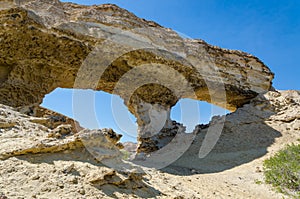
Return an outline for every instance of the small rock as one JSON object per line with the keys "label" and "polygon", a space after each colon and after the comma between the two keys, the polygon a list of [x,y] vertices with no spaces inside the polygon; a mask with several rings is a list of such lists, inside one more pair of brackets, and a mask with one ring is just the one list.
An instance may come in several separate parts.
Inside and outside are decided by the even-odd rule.
{"label": "small rock", "polygon": [[78,193],[82,194],[80,195],[85,195],[85,190],[82,188],[78,190]]}
{"label": "small rock", "polygon": [[72,164],[64,168],[63,173],[70,173],[74,168],[74,164]]}
{"label": "small rock", "polygon": [[57,186],[62,189],[64,188],[64,183],[60,181],[61,182],[57,182]]}
{"label": "small rock", "polygon": [[74,184],[78,184],[78,180],[76,176],[72,176],[67,180],[71,183]]}
{"label": "small rock", "polygon": [[41,177],[39,175],[35,174],[34,177],[33,175],[31,179],[33,180],[37,180]]}
{"label": "small rock", "polygon": [[60,125],[57,127],[48,134],[48,137],[51,138],[60,138],[67,135],[72,133],[72,126],[70,125]]}
{"label": "small rock", "polygon": [[191,171],[192,174],[199,174],[197,170],[193,169]]}
{"label": "small rock", "polygon": [[263,171],[259,168],[261,167],[256,167],[256,171],[254,172],[261,173]]}

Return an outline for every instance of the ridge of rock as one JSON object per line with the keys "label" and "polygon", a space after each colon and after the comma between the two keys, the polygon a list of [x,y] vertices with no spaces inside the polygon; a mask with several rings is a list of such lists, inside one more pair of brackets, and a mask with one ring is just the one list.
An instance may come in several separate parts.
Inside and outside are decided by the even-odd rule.
{"label": "ridge of rock", "polygon": [[[235,110],[248,102],[260,93],[271,90],[274,75],[262,61],[252,55],[239,51],[228,50],[210,45],[201,40],[181,38],[175,31],[160,26],[154,22],[144,20],[127,11],[112,4],[107,4],[95,6],[85,6],[69,3],[63,3],[57,0],[28,0],[24,1],[1,1],[0,22],[0,103],[15,107],[34,106],[41,104],[44,96],[59,87],[64,88],[71,88],[100,90],[118,95],[123,99],[130,112],[136,116],[139,128],[138,132],[141,144],[145,141],[145,136],[155,134],[159,136],[178,128],[170,119],[170,111],[180,98],[190,98],[209,102],[230,110]],[[159,124],[153,122],[150,116],[153,111],[159,115],[167,115]],[[156,128],[163,125],[163,129]]]}

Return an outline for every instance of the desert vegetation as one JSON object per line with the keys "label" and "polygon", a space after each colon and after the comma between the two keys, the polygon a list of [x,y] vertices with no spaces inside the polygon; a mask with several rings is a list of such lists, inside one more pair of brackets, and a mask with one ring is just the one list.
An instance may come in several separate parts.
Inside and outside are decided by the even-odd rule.
{"label": "desert vegetation", "polygon": [[264,161],[264,171],[265,179],[266,183],[272,184],[276,190],[280,192],[291,196],[296,198],[300,198],[300,144],[292,144],[285,147],[285,148],[277,153],[272,157]]}

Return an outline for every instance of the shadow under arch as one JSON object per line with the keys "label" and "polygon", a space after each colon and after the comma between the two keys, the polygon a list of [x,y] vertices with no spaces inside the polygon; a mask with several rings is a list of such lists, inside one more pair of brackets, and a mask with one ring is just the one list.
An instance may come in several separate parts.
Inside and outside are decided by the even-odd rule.
{"label": "shadow under arch", "polygon": [[[213,150],[204,158],[200,159],[198,156],[198,152],[207,133],[207,127],[204,125],[198,125],[198,130],[195,131],[196,135],[191,145],[183,155],[167,167],[160,169],[166,172],[178,175],[193,175],[192,170],[196,171],[198,173],[212,173],[221,172],[249,162],[258,158],[266,154],[267,152],[267,148],[274,143],[275,138],[281,137],[281,133],[266,124],[264,121],[276,113],[257,110],[254,103],[250,103],[245,105],[234,112],[221,117],[225,117],[225,121],[223,130],[219,139]],[[217,115],[211,120],[209,125],[213,125],[213,123],[219,119]],[[186,136],[191,135],[188,132]],[[72,89],[68,89],[69,93]],[[267,100],[263,103],[268,103]]]}
{"label": "shadow under arch", "polygon": [[[278,131],[267,125],[265,122],[268,118],[277,113],[257,109],[255,104],[257,99],[255,98],[251,103],[245,105],[234,112],[222,117],[225,117],[225,121],[223,130],[219,139],[212,151],[205,158],[199,158],[198,153],[200,148],[207,133],[208,126],[203,125],[199,125],[197,130],[193,132],[197,134],[193,142],[187,151],[178,159],[167,167],[163,168],[162,171],[178,175],[188,175],[208,173],[214,173],[221,172],[252,161],[265,155],[268,151],[268,147],[274,143],[275,139],[282,136],[281,132]],[[221,118],[219,117],[213,117],[213,118],[209,125],[213,125]],[[271,106],[266,98],[263,102],[267,106]]]}

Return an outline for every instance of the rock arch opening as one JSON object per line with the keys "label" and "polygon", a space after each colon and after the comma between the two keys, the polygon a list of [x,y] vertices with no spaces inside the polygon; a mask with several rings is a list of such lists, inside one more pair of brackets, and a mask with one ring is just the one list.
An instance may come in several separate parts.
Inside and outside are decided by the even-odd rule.
{"label": "rock arch opening", "polygon": [[[0,74],[0,103],[14,107],[21,107],[41,104],[44,97],[58,87],[67,88],[92,89],[116,94],[126,101],[131,96],[129,90],[135,90],[136,85],[152,78],[148,83],[165,82],[164,86],[176,91],[177,100],[184,98],[206,101],[231,110],[241,107],[259,94],[271,90],[274,75],[264,63],[254,56],[240,51],[229,50],[210,45],[199,39],[184,39],[172,30],[164,28],[155,23],[140,19],[134,15],[114,5],[100,5],[96,7],[82,7],[71,4],[63,4],[55,0],[51,1],[33,1],[33,3],[24,3],[14,4],[10,1],[11,5],[0,10],[1,17],[0,21],[7,25],[2,27],[0,34],[4,40],[0,43],[0,70],[4,74]],[[175,103],[165,101],[166,106],[160,106],[156,100],[151,100],[152,95],[149,95],[148,103],[125,104],[137,118],[145,116],[144,121],[149,120],[149,114],[157,115],[166,114],[168,120],[162,130],[166,131],[181,128],[169,118],[171,108]],[[142,134],[138,134],[140,145],[149,142]],[[146,125],[139,125],[138,132],[145,132]],[[48,9],[50,5],[59,10],[59,14],[53,14],[53,9]],[[142,105],[143,109],[135,110],[130,108]],[[112,15],[111,12],[120,12],[124,15]],[[138,75],[142,75],[138,82],[134,81]],[[147,145],[144,152],[152,152]],[[116,90],[114,86],[119,85],[122,89]],[[157,88],[154,92],[159,92],[161,88]],[[96,81],[90,81],[94,76]],[[189,87],[194,92],[188,92]],[[16,15],[21,16],[15,19]]]}
{"label": "rock arch opening", "polygon": [[[45,96],[41,105],[46,108],[57,112],[67,116],[74,119],[79,122],[81,126],[85,128],[94,129],[111,128],[118,133],[123,135],[121,141],[124,142],[130,141],[131,142],[136,142],[137,138],[137,129],[136,120],[134,116],[128,111],[127,107],[123,104],[123,100],[119,97],[111,94],[100,91],[85,90],[73,89],[68,89],[58,88],[53,91]],[[95,101],[94,108],[92,113],[86,108],[91,98]],[[83,97],[77,101],[77,104],[74,104],[74,92]],[[74,105],[76,108],[77,114],[74,114]]]}
{"label": "rock arch opening", "polygon": [[177,102],[177,103],[171,110],[171,119],[183,124],[186,128],[186,133],[192,133],[195,129],[195,127],[199,124],[208,124],[211,120],[213,116],[222,116],[227,114],[231,112],[230,111],[214,105],[204,101],[200,101],[191,99],[182,99]]}
{"label": "rock arch opening", "polygon": [[[58,88],[45,96],[41,105],[44,107],[62,114],[74,119],[79,122],[82,127],[93,129],[112,128],[118,133],[123,135],[121,142],[136,142],[138,137],[137,133],[138,129],[135,116],[129,112],[122,99],[118,96],[100,91]],[[213,116],[227,114],[229,111],[206,102],[189,99],[180,99],[170,111],[171,120],[177,121],[186,127],[185,132],[190,134],[194,130],[196,125],[201,124],[207,124]],[[91,119],[89,116],[90,113],[85,113],[86,103],[89,103],[85,99],[90,97],[94,98],[95,102],[95,110],[94,108],[96,118]],[[73,97],[75,91],[82,96],[81,103],[83,104],[77,104],[80,114],[74,116],[74,110]]]}

